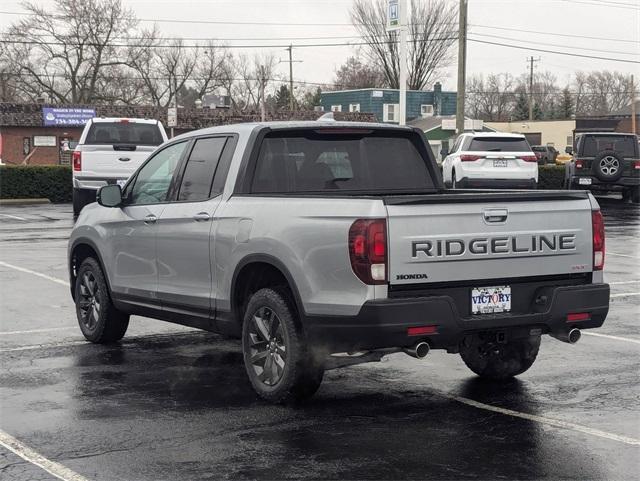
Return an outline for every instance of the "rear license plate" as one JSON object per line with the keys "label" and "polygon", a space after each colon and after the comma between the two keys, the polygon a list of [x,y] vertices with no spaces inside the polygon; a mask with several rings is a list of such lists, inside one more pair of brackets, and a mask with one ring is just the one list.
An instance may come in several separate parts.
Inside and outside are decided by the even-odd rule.
{"label": "rear license plate", "polygon": [[126,185],[127,179],[118,179],[117,181],[117,185],[121,186],[119,187],[124,187],[125,183]]}
{"label": "rear license plate", "polygon": [[592,179],[590,178],[579,178],[578,181],[579,185],[591,185],[592,183]]}
{"label": "rear license plate", "polygon": [[495,287],[490,287],[476,288],[472,289],[471,298],[472,314],[486,314],[508,312],[511,310],[511,290],[510,286],[497,286]]}
{"label": "rear license plate", "polygon": [[494,160],[493,161],[493,166],[496,167],[507,167],[507,160],[503,159],[496,159]]}

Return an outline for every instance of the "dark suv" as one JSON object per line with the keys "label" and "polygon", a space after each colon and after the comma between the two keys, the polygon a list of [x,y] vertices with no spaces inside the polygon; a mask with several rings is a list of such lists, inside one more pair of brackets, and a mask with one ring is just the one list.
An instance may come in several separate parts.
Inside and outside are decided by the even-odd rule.
{"label": "dark suv", "polygon": [[572,162],[566,164],[565,187],[569,189],[587,189],[600,192],[621,192],[624,200],[630,199],[635,203],[640,202],[640,157],[638,139],[637,135],[624,133],[584,133],[576,136]]}

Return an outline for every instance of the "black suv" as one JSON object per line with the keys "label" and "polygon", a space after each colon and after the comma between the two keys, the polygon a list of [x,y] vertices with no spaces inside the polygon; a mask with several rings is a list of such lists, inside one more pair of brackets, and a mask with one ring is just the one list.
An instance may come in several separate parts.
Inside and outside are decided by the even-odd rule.
{"label": "black suv", "polygon": [[[624,200],[630,199],[635,203],[640,202],[640,159],[638,135],[624,133],[583,133],[576,136],[572,162],[566,164],[565,187],[569,189],[587,189],[600,192],[621,192]],[[567,149],[569,154],[571,149]]]}

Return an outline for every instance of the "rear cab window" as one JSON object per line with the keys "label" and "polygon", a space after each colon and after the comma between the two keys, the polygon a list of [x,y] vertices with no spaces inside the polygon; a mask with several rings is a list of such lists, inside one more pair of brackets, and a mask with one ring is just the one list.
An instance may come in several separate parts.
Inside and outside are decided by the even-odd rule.
{"label": "rear cab window", "polygon": [[254,193],[294,193],[353,194],[422,193],[434,191],[435,186],[428,167],[429,159],[418,142],[417,135],[411,132],[368,129],[298,129],[270,132],[262,141],[256,163],[250,191]]}
{"label": "rear cab window", "polygon": [[156,146],[162,144],[164,140],[160,131],[159,125],[154,123],[147,123],[120,121],[112,122],[93,122],[90,127],[84,143],[88,145],[139,145]]}
{"label": "rear cab window", "polygon": [[636,158],[636,140],[634,136],[614,135],[588,135],[583,139],[582,146],[582,151],[581,155],[585,157],[594,157],[605,151],[613,151],[621,155],[626,158]]}
{"label": "rear cab window", "polygon": [[525,138],[503,137],[474,137],[471,141],[467,149],[468,151],[489,152],[531,152],[531,148]]}

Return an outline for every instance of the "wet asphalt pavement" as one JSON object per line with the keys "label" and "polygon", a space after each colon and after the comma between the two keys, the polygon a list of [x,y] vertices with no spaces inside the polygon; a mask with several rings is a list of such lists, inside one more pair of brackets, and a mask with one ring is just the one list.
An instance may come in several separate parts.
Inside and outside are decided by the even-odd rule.
{"label": "wet asphalt pavement", "polygon": [[613,294],[609,316],[603,328],[591,332],[609,337],[586,335],[573,347],[545,336],[537,362],[529,371],[507,384],[483,383],[464,366],[459,356],[434,350],[423,362],[398,353],[387,357],[385,361],[328,372],[318,394],[306,404],[296,407],[270,406],[256,398],[246,378],[238,343],[214,335],[153,320],[133,317],[125,340],[114,346],[97,346],[82,342],[66,280],[66,240],[72,225],[70,205],[0,207],[0,480],[55,480],[51,474],[6,449],[7,434],[40,455],[74,472],[62,479],[115,480],[300,479],[638,479],[640,463],[640,208],[612,199],[601,199],[607,230],[606,282],[610,282]]}

